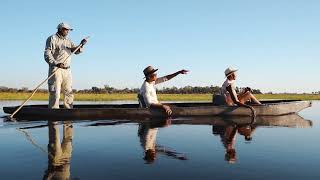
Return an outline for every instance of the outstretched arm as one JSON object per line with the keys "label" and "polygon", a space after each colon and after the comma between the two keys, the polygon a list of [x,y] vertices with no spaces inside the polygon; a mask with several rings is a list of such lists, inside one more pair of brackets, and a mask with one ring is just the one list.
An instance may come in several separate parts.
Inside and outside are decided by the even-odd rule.
{"label": "outstretched arm", "polygon": [[190,71],[186,70],[183,69],[183,70],[178,71],[172,74],[170,74],[164,77],[168,78],[166,79],[169,80],[175,77],[180,74],[186,74]]}
{"label": "outstretched arm", "polygon": [[155,83],[156,84],[162,83],[171,79],[180,74],[186,74],[190,71],[186,70],[183,69],[183,70],[178,71],[172,74],[171,74],[158,78]]}

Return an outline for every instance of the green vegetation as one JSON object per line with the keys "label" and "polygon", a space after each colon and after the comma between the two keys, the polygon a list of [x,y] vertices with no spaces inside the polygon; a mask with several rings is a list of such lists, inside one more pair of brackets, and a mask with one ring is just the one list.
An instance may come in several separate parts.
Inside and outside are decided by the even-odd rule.
{"label": "green vegetation", "polygon": [[[75,93],[75,101],[105,101],[128,100],[137,100],[137,96],[136,93],[121,93],[113,94],[115,93],[110,94],[104,93],[106,94],[83,93]],[[158,94],[160,101],[211,101],[212,97],[212,94]],[[311,100],[320,100],[320,94],[257,94],[258,99],[288,99],[288,100],[292,99]],[[14,93],[10,92],[0,92],[0,100],[24,100],[28,98],[31,93],[19,92]],[[32,100],[48,100],[48,93],[40,92],[33,96]]]}
{"label": "green vegetation", "polygon": [[254,95],[259,99],[277,99],[294,100],[320,100],[320,94],[256,94],[258,95]]}

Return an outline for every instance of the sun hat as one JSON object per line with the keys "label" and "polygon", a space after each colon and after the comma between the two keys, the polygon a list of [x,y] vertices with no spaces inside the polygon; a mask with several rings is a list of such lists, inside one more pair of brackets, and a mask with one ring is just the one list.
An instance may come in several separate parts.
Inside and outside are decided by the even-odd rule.
{"label": "sun hat", "polygon": [[235,69],[231,67],[229,67],[224,71],[226,72],[224,72],[226,77],[227,77],[233,73],[239,70],[237,69]]}
{"label": "sun hat", "polygon": [[58,30],[62,28],[68,29],[68,30],[72,31],[73,30],[69,24],[63,22],[61,23],[57,26],[57,28]]}
{"label": "sun hat", "polygon": [[155,69],[151,66],[146,67],[143,71],[143,72],[145,76],[146,77],[156,72],[158,69]]}

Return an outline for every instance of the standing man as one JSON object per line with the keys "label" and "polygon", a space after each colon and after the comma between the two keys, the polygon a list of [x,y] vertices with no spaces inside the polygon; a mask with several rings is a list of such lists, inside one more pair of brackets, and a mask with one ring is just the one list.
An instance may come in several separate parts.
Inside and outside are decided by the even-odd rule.
{"label": "standing man", "polygon": [[[60,91],[62,90],[64,94],[64,108],[72,108],[73,101],[72,84],[72,77],[70,68],[71,60],[71,54],[73,53],[78,54],[82,52],[83,46],[87,43],[86,39],[83,39],[80,44],[81,45],[76,46],[71,40],[67,38],[69,31],[73,30],[70,25],[64,23],[60,23],[57,27],[58,30],[57,33],[47,38],[46,45],[44,55],[45,60],[49,65],[49,72],[48,76],[50,76],[53,72],[57,71],[53,77],[48,80],[49,98],[49,108],[57,109],[59,107]],[[78,48],[79,48],[75,53],[74,51]]]}
{"label": "standing man", "polygon": [[140,102],[143,107],[152,108],[162,109],[168,114],[166,115],[171,115],[172,111],[170,107],[167,105],[162,104],[159,102],[157,97],[155,85],[169,80],[175,77],[180,74],[187,74],[188,72],[189,71],[183,69],[172,74],[168,75],[158,78],[156,72],[159,69],[155,69],[151,66],[147,66],[143,71],[144,74],[146,79],[142,85],[138,96]]}

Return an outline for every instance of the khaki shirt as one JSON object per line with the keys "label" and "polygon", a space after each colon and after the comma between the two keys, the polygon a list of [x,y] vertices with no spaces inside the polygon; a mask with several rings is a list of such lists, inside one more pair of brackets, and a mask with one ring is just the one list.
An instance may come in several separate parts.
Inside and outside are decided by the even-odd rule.
{"label": "khaki shirt", "polygon": [[[64,63],[65,67],[69,67],[71,63],[71,56],[68,56],[73,52],[69,49],[77,46],[70,40],[56,33],[48,38],[46,42],[46,45],[44,55],[45,60],[49,65],[51,70],[53,70],[56,65],[60,63]],[[80,48],[79,52],[82,52],[82,48]],[[69,58],[66,60],[67,56]]]}

